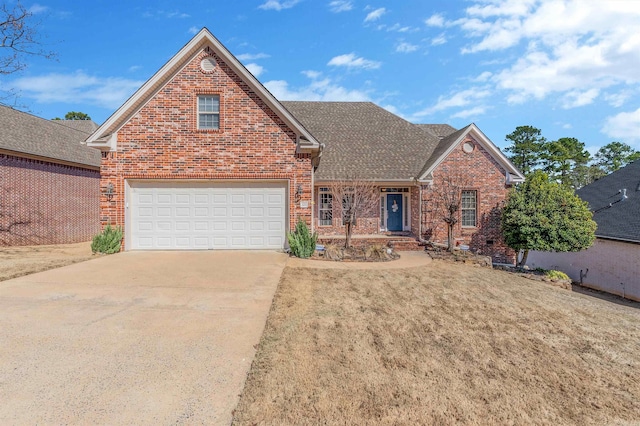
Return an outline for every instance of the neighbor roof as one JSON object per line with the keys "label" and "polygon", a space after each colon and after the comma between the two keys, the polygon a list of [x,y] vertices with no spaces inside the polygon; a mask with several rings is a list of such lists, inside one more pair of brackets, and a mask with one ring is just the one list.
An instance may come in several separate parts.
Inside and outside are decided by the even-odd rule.
{"label": "neighbor roof", "polygon": [[443,138],[447,136],[456,131],[456,129],[451,126],[447,124],[415,124],[423,130],[439,138]]}
{"label": "neighbor roof", "polygon": [[[598,226],[596,232],[598,237],[631,241],[640,243],[640,159],[580,189],[576,192],[583,200],[588,202],[590,208],[594,213],[593,218]],[[626,191],[627,198],[622,198]]]}
{"label": "neighbor roof", "polygon": [[61,124],[86,133],[91,135],[96,129],[100,126],[92,120],[54,120],[59,124]]}
{"label": "neighbor roof", "polygon": [[27,154],[31,156],[41,157],[62,162],[95,167],[100,167],[101,155],[97,150],[86,147],[82,142],[89,136],[89,132],[77,130],[64,125],[56,121],[48,120],[4,106],[0,106],[0,150],[9,151],[16,154]]}
{"label": "neighbor roof", "polygon": [[283,101],[282,103],[313,135],[316,139],[325,145],[321,161],[315,176],[317,180],[332,180],[355,176],[364,179],[372,179],[384,181],[405,181],[417,178],[425,163],[439,143],[438,137],[370,102],[317,102]]}

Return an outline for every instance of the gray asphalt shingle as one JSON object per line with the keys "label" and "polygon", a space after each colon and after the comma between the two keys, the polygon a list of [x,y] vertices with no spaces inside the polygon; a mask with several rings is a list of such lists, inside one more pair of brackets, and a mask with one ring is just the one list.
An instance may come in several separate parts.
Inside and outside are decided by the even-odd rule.
{"label": "gray asphalt shingle", "polygon": [[[580,198],[589,203],[589,207],[594,213],[593,218],[598,226],[596,232],[597,236],[634,241],[640,243],[640,159],[576,191]],[[623,193],[625,189],[627,198],[623,200]]]}
{"label": "gray asphalt shingle", "polygon": [[[312,102],[286,101],[282,103],[305,127],[317,140],[326,145],[315,178],[319,180],[330,180],[351,177],[380,180],[409,180],[418,177],[425,164],[441,141],[434,131],[426,131],[370,102]],[[437,125],[438,132],[448,132],[447,128],[441,125]]]}
{"label": "gray asphalt shingle", "polygon": [[98,150],[87,147],[81,143],[89,136],[90,132],[78,130],[58,122],[41,118],[0,105],[0,149],[79,164],[96,167],[100,167],[101,155]]}

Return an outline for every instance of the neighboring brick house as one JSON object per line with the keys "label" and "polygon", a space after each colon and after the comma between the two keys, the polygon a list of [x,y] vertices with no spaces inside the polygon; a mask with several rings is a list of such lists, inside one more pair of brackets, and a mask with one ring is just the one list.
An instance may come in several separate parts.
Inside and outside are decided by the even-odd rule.
{"label": "neighboring brick house", "polygon": [[84,131],[72,127],[77,125],[64,121],[50,121],[0,105],[0,196],[0,245],[31,245],[73,243],[90,240],[100,229],[99,212],[100,154],[82,144],[89,135],[89,127],[98,127],[92,122],[83,123]]}
{"label": "neighboring brick house", "polygon": [[640,217],[640,159],[580,189],[576,193],[580,198],[587,202],[597,225],[595,242],[589,249],[578,252],[558,253],[533,251],[529,253],[527,264],[532,267],[561,270],[569,275],[573,280],[586,286],[638,301],[640,301]]}
{"label": "neighboring brick house", "polygon": [[324,235],[341,232],[340,219],[330,216],[325,184],[356,172],[360,178],[374,181],[380,190],[380,207],[367,218],[359,218],[354,232],[362,234],[402,231],[441,240],[442,231],[430,216],[429,199],[439,174],[451,167],[473,177],[473,186],[466,189],[466,221],[460,231],[460,241],[493,256],[496,261],[508,261],[513,255],[502,246],[494,216],[510,185],[523,179],[522,175],[474,124],[458,131],[446,125],[414,125],[371,103],[333,102],[278,102],[207,29],[203,29],[148,81],[87,140],[88,145],[102,150],[102,187],[112,185],[116,194],[109,200],[102,198],[102,222],[125,226],[125,249],[283,248],[286,244],[285,234],[300,218]]}

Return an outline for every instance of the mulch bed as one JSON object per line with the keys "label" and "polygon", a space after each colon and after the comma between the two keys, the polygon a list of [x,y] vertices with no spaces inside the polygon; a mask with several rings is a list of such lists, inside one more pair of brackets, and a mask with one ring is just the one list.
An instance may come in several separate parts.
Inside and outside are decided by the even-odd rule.
{"label": "mulch bed", "polygon": [[342,246],[332,245],[326,245],[323,250],[317,250],[311,258],[318,260],[350,262],[383,262],[392,261],[400,258],[400,255],[391,248],[383,245],[370,245],[346,248]]}

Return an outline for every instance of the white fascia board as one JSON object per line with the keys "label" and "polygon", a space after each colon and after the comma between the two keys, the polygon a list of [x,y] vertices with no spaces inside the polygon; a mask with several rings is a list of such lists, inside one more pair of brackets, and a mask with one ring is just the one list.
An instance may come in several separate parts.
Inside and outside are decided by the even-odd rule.
{"label": "white fascia board", "polygon": [[472,123],[466,132],[462,133],[434,163],[431,167],[424,172],[418,179],[420,181],[427,180],[432,173],[468,135],[472,133],[475,140],[483,146],[505,170],[505,183],[518,183],[523,182],[525,178],[522,174],[485,134],[473,123]]}
{"label": "white fascia board", "polygon": [[[152,98],[155,93],[169,81],[169,77],[177,73],[182,68],[205,46],[211,45],[213,49],[235,73],[239,75],[249,86],[284,122],[290,128],[296,132],[298,137],[303,136],[311,143],[310,150],[315,151],[320,150],[320,144],[291,114],[211,33],[207,28],[204,28],[195,36],[157,72],[146,82],[87,139],[87,146],[96,147],[104,146],[104,142],[99,141],[106,136],[116,134],[120,127]],[[112,149],[116,148],[108,146]]]}

